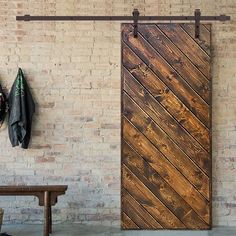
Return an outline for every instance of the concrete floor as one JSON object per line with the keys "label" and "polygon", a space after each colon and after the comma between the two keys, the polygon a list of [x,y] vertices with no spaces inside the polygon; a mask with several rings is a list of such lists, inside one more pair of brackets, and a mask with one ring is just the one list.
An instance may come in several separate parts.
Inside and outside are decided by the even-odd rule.
{"label": "concrete floor", "polygon": [[[118,228],[112,227],[99,226],[95,226],[75,224],[72,225],[64,224],[53,225],[53,236],[236,236],[236,228],[225,227],[217,228],[212,229],[214,230],[208,231],[171,231],[167,230],[161,231],[122,231]],[[2,232],[6,232],[14,236],[43,236],[43,225],[4,225],[2,228]]]}

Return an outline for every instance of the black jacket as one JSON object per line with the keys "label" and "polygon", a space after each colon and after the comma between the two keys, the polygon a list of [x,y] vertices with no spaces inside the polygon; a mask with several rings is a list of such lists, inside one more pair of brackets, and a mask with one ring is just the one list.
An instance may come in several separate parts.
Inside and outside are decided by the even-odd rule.
{"label": "black jacket", "polygon": [[1,84],[0,85],[0,128],[1,126],[4,121],[4,120],[6,113],[6,97],[2,89]]}
{"label": "black jacket", "polygon": [[13,147],[18,146],[20,142],[22,148],[27,149],[30,139],[31,131],[32,117],[35,110],[35,105],[33,99],[26,81],[22,71],[19,67],[17,76],[15,81],[12,87],[8,98],[9,112],[9,121],[8,126],[9,136],[11,143]]}

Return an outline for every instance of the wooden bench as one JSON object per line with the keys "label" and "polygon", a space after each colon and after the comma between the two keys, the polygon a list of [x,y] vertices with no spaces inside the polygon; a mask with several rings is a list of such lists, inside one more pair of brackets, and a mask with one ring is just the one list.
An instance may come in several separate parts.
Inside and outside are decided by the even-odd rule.
{"label": "wooden bench", "polygon": [[68,187],[67,185],[44,185],[40,186],[38,185],[36,186],[0,186],[0,195],[5,196],[34,196],[38,197],[40,206],[44,206],[44,236],[49,236],[49,233],[52,233],[52,215],[51,206],[53,206],[57,203],[57,199],[59,195],[64,195]]}

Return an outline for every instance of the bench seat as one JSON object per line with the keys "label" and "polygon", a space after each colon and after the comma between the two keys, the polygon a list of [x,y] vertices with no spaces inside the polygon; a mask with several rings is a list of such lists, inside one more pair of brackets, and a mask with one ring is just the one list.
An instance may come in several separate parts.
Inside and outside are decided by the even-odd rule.
{"label": "bench seat", "polygon": [[40,206],[44,206],[44,236],[49,236],[49,233],[52,233],[52,215],[51,206],[54,206],[57,202],[58,195],[59,196],[65,194],[66,191],[68,187],[67,185],[19,185],[15,186],[0,186],[0,196],[36,196],[39,200],[39,204]]}

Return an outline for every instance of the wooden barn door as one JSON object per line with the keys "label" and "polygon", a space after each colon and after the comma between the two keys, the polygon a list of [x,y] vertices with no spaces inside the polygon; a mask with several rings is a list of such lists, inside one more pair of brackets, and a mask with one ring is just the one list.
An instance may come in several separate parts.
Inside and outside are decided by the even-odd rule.
{"label": "wooden barn door", "polygon": [[194,24],[138,24],[139,37],[134,39],[132,24],[122,24],[122,145],[121,149],[122,155],[122,192],[121,196],[122,206],[122,229],[211,229],[211,87],[210,64],[210,25],[201,25],[201,40],[194,39]]}

